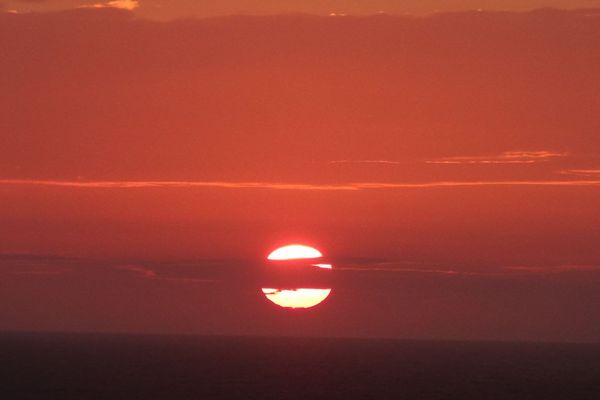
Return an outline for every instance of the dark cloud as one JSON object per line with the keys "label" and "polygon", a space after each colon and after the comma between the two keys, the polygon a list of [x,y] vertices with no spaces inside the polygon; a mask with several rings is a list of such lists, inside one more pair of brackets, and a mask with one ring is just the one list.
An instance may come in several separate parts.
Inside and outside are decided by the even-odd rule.
{"label": "dark cloud", "polygon": [[[597,289],[600,276],[597,267],[557,267],[554,273],[523,267],[497,275],[433,272],[430,266],[401,262],[394,265],[389,260],[382,269],[366,260],[355,260],[363,270],[339,270],[330,298],[299,325],[289,324],[290,319],[301,316],[282,315],[272,308],[260,291],[260,283],[248,277],[247,270],[253,263],[230,260],[184,260],[171,262],[22,255],[1,255],[0,263],[0,330],[90,331],[225,334],[359,336],[556,341],[598,341],[600,335],[597,308]],[[228,279],[212,282],[204,278],[216,275]],[[415,271],[405,271],[407,265],[411,265]],[[35,272],[26,263],[37,266]]]}

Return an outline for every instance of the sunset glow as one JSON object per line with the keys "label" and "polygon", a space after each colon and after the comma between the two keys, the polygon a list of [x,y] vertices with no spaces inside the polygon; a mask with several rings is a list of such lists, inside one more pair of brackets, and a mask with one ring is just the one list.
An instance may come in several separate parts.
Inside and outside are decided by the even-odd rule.
{"label": "sunset glow", "polygon": [[277,1],[255,0],[0,0],[0,331],[169,333],[173,334],[415,338],[573,342],[600,342],[600,312],[595,312],[600,284],[600,123],[600,0],[385,0]]}

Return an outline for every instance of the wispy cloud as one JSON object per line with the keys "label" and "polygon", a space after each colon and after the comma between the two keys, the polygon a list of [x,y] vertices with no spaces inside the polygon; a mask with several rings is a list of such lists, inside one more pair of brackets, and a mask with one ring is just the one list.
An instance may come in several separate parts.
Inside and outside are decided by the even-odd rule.
{"label": "wispy cloud", "polygon": [[[87,279],[91,278],[111,276],[127,274],[135,279],[142,279],[180,283],[218,283],[228,274],[215,275],[207,276],[206,262],[197,262],[191,263],[185,268],[180,268],[184,265],[180,263],[168,263],[164,265],[148,262],[150,266],[145,262],[104,259],[67,257],[52,255],[18,254],[0,254],[0,277],[4,274],[16,276],[27,276],[48,277],[69,275]],[[225,261],[229,266],[229,260]]]}
{"label": "wispy cloud", "polygon": [[472,274],[472,272],[457,271],[453,269],[420,268],[414,267],[413,268],[400,266],[388,265],[382,265],[354,266],[341,266],[336,268],[336,271],[350,271],[373,272],[415,273],[426,274],[458,275],[459,274]]}
{"label": "wispy cloud", "polygon": [[58,275],[62,275],[71,272],[71,269],[63,267],[40,265],[32,265],[30,266],[22,266],[11,271],[11,273],[18,275],[40,275],[47,276]]}
{"label": "wispy cloud", "polygon": [[464,276],[503,277],[523,275],[542,275],[568,273],[600,272],[600,265],[583,265],[575,264],[553,265],[533,265],[511,266],[499,266],[482,269],[467,268],[463,266],[433,265],[426,265],[418,263],[388,261],[375,263],[368,262],[364,263],[355,263],[343,264],[336,267],[336,271],[342,271],[373,273],[383,272],[388,273],[425,274],[452,276]]}
{"label": "wispy cloud", "polygon": [[[554,159],[568,156],[568,153],[547,151],[508,151],[495,155],[467,156],[460,156],[446,157],[424,160],[429,164],[532,164],[544,162]],[[405,165],[408,161],[399,161],[383,159],[373,159],[359,160],[343,159],[339,160],[328,161],[329,164],[365,164],[389,166]]]}
{"label": "wispy cloud", "polygon": [[62,275],[71,272],[77,263],[76,259],[58,256],[44,256],[25,254],[0,254],[0,273],[2,272],[17,275],[34,275],[47,276]]}
{"label": "wispy cloud", "polygon": [[131,272],[145,278],[152,279],[157,278],[158,276],[155,271],[154,271],[150,269],[139,265],[127,264],[128,265],[123,265],[117,266],[117,269]]}
{"label": "wispy cloud", "polygon": [[555,180],[537,180],[459,181],[406,182],[361,182],[337,184],[315,184],[293,183],[259,182],[195,181],[80,181],[56,180],[0,179],[0,185],[76,188],[89,189],[141,189],[164,188],[211,188],[234,189],[259,189],[282,190],[319,191],[352,191],[386,189],[407,189],[459,187],[496,186],[555,186],[562,187],[585,186],[600,186],[600,176],[599,179]]}
{"label": "wispy cloud", "polygon": [[105,2],[91,4],[89,5],[83,5],[78,8],[114,8],[126,10],[133,10],[139,7],[139,1],[135,0],[113,0]]}
{"label": "wispy cloud", "polygon": [[600,178],[600,169],[568,169],[560,171],[562,174],[569,175],[581,176],[590,177],[595,177]]}
{"label": "wispy cloud", "polygon": [[532,274],[543,273],[545,274],[550,273],[581,272],[591,272],[600,271],[600,265],[588,265],[566,264],[568,265],[544,266],[519,266],[507,267],[506,270],[510,272],[523,273],[534,273]]}
{"label": "wispy cloud", "polygon": [[267,182],[238,182],[216,181],[92,181],[42,180],[38,180],[0,179],[0,185],[22,185],[39,186],[81,188],[129,189],[146,188],[212,188],[235,189],[263,189],[286,190],[359,190],[360,188],[354,184],[322,184],[279,183]]}
{"label": "wispy cloud", "polygon": [[429,275],[452,276],[491,276],[506,275],[506,271],[496,267],[490,269],[480,270],[462,266],[455,266],[447,264],[439,264],[416,261],[404,260],[380,260],[378,261],[366,259],[357,261],[348,260],[344,262],[335,263],[335,271],[342,272],[346,271],[353,272],[376,273],[389,273],[412,274]]}
{"label": "wispy cloud", "polygon": [[160,274],[154,270],[148,267],[142,265],[134,264],[127,264],[125,265],[119,265],[115,267],[119,270],[122,270],[130,272],[142,278],[147,279],[169,281],[187,283],[214,283],[218,281],[214,279],[199,278],[197,277],[175,276],[168,276]]}
{"label": "wispy cloud", "polygon": [[467,156],[447,157],[428,160],[425,163],[434,164],[533,164],[543,162],[562,157],[566,157],[569,153],[562,153],[547,151],[507,151],[498,155],[486,156]]}
{"label": "wispy cloud", "polygon": [[397,161],[387,160],[380,159],[382,160],[336,160],[330,161],[327,163],[332,164],[362,164],[385,165],[392,166],[395,165],[400,165],[405,164],[405,163]]}

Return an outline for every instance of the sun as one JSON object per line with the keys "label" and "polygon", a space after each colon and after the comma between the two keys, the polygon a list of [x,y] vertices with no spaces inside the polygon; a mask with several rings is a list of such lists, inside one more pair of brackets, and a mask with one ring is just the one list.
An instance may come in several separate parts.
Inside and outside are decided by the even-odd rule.
{"label": "sun", "polygon": [[[294,309],[305,309],[313,307],[323,302],[331,294],[331,288],[276,288],[266,287],[261,289],[265,297],[273,303],[283,308]],[[332,264],[322,262],[323,255],[320,251],[313,247],[301,244],[291,244],[272,250],[266,259],[278,268],[293,268],[296,264],[290,264],[289,261],[307,260],[306,265],[323,269],[332,269]]]}

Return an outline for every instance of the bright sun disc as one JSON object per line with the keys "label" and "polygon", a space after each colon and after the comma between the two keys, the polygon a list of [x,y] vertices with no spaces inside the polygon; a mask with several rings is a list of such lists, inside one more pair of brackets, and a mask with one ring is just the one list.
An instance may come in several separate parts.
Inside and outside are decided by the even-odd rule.
{"label": "bright sun disc", "polygon": [[[331,288],[280,288],[264,287],[261,289],[264,296],[273,303],[283,308],[292,309],[305,309],[313,307],[323,302],[331,294]],[[331,264],[322,262],[323,254],[318,250],[309,246],[298,244],[292,244],[278,248],[270,253],[267,258],[270,261],[281,261],[311,260],[305,264],[322,269],[333,269]],[[296,263],[291,264],[283,262],[272,264],[278,268],[286,268],[291,265],[294,266]],[[300,262],[299,266],[302,266],[302,261]]]}
{"label": "bright sun disc", "polygon": [[273,251],[268,255],[267,260],[290,260],[309,259],[318,258],[322,257],[322,253],[318,250],[314,248],[304,245],[294,244],[281,247]]}

